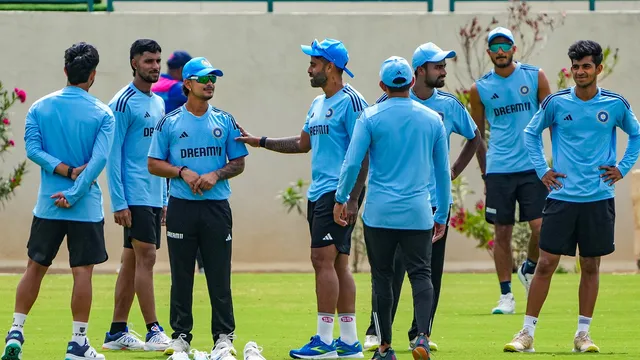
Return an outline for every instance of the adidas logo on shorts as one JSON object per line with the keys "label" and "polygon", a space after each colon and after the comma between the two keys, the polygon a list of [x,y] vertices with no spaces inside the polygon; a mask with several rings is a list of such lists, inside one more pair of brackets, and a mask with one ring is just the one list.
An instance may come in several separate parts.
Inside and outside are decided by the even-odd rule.
{"label": "adidas logo on shorts", "polygon": [[231,235],[229,234],[226,239],[226,241],[231,241],[232,239]]}
{"label": "adidas logo on shorts", "polygon": [[323,239],[323,240],[328,241],[332,241],[333,239],[330,233],[328,233]]}

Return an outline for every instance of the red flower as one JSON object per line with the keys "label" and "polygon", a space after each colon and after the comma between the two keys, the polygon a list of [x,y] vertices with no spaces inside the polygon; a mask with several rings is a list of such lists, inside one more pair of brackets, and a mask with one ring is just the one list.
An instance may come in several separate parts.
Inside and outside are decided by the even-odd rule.
{"label": "red flower", "polygon": [[482,211],[484,207],[484,202],[481,200],[479,200],[476,204],[476,208],[478,211]]}
{"label": "red flower", "polygon": [[463,94],[465,94],[465,95],[469,93],[469,91],[465,89],[464,91],[463,89]]}
{"label": "red flower", "polygon": [[11,183],[15,183],[16,181],[15,177],[14,179],[13,177],[11,180]]}
{"label": "red flower", "polygon": [[5,118],[4,117],[3,122],[5,125],[9,125],[10,123],[9,119]]}
{"label": "red flower", "polygon": [[9,140],[8,142],[9,146],[15,146],[15,142],[13,140]]}
{"label": "red flower", "polygon": [[14,92],[15,92],[17,97],[20,99],[21,103],[24,103],[26,100],[26,92],[23,90],[18,88],[14,88]]}
{"label": "red flower", "polygon": [[493,239],[491,240],[487,243],[487,245],[489,249],[493,249],[494,247],[494,245],[495,243]]}

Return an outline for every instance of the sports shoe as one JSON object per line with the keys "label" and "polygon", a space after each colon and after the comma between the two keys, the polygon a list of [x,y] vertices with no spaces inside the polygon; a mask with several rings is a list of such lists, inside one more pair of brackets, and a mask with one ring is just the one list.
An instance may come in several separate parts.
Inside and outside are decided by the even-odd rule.
{"label": "sports shoe", "polygon": [[[438,345],[430,340],[429,341],[429,346],[430,352],[434,352],[438,350]],[[410,340],[410,342],[408,350],[412,351],[415,347],[416,342],[418,337],[417,336]]]}
{"label": "sports shoe", "polygon": [[101,360],[105,360],[105,356],[99,353],[90,345],[88,340],[86,340],[83,346],[74,341],[70,341],[67,347],[67,351],[65,356],[65,360],[79,360],[88,359]]}
{"label": "sports shoe", "polygon": [[374,351],[380,346],[380,342],[379,338],[375,335],[366,335],[365,337],[364,348],[368,351]]}
{"label": "sports shoe", "polygon": [[106,333],[104,342],[101,349],[110,350],[139,350],[143,349],[144,345],[143,341],[139,339],[139,334],[132,330],[130,330],[125,326],[125,330],[112,335],[108,332]]}
{"label": "sports shoe", "polygon": [[515,307],[516,305],[514,297],[512,293],[508,293],[500,296],[500,300],[498,302],[498,306],[492,309],[492,314],[515,314]]}
{"label": "sports shoe", "polygon": [[397,358],[395,354],[395,352],[392,348],[388,348],[386,352],[383,354],[379,353],[379,349],[380,348],[376,349],[374,354],[372,358],[372,360],[397,360]]}
{"label": "sports shoe", "polygon": [[264,356],[261,354],[263,350],[261,346],[260,348],[255,342],[251,341],[245,345],[243,353],[244,360],[266,360]]}
{"label": "sports shoe", "polygon": [[587,352],[591,353],[595,353],[599,352],[599,347],[594,344],[589,335],[588,332],[581,331],[575,336],[573,352],[578,352],[583,353]]}
{"label": "sports shoe", "polygon": [[151,329],[146,336],[146,341],[144,344],[144,351],[165,351],[170,345],[172,339],[167,336],[164,332],[164,330],[161,326],[157,325],[153,325]]}
{"label": "sports shoe", "polygon": [[425,335],[423,334],[417,336],[417,338],[415,343],[415,347],[413,348],[412,353],[414,360],[428,360],[430,357],[429,342]]}
{"label": "sports shoe", "polygon": [[189,353],[193,356],[193,360],[209,360],[210,358],[209,353],[201,351],[195,350],[197,349],[192,349]]}
{"label": "sports shoe", "polygon": [[164,350],[163,355],[171,355],[177,352],[181,352],[188,353],[190,350],[190,344],[186,340],[186,334],[180,334],[178,338],[171,340],[168,347]]}
{"label": "sports shoe", "polygon": [[[190,360],[188,353],[180,351],[177,351],[173,353],[167,360]],[[208,358],[205,358],[202,360],[206,359]],[[195,358],[193,359],[198,359],[196,358]]]}
{"label": "sports shoe", "polygon": [[14,330],[15,331],[10,331],[5,339],[6,344],[4,350],[0,359],[5,360],[22,360],[22,346],[24,342],[24,336],[20,331]]}
{"label": "sports shoe", "polygon": [[363,348],[360,342],[356,341],[355,343],[350,345],[342,341],[340,337],[334,341],[334,345],[336,349],[339,358],[364,358],[363,352]]}
{"label": "sports shoe", "polygon": [[297,359],[316,359],[337,358],[338,356],[337,350],[333,341],[332,340],[332,344],[326,344],[321,340],[319,335],[315,335],[310,338],[310,342],[299,349],[295,349],[290,351],[290,357]]}
{"label": "sports shoe", "polygon": [[533,279],[534,274],[525,273],[525,269],[526,261],[522,263],[517,272],[517,274],[518,278],[525,288],[527,296],[528,296],[529,291],[532,279]]}
{"label": "sports shoe", "polygon": [[237,355],[236,349],[233,346],[232,340],[234,339],[234,333],[228,335],[224,334],[221,334],[216,342],[214,347],[211,352],[210,357],[211,360],[236,360],[235,356]]}
{"label": "sports shoe", "polygon": [[512,341],[504,346],[504,352],[535,352],[533,347],[533,343],[534,339],[533,338],[526,329],[522,329],[518,334],[516,334]]}

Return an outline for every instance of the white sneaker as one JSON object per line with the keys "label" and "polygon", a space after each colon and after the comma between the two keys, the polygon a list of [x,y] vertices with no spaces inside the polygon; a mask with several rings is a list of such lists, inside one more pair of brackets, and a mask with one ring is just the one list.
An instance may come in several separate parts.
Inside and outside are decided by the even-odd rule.
{"label": "white sneaker", "polygon": [[515,314],[515,307],[516,305],[514,297],[512,293],[508,293],[500,296],[500,300],[498,302],[498,306],[492,309],[492,314]]}
{"label": "white sneaker", "polygon": [[533,343],[534,339],[533,338],[526,329],[522,329],[518,334],[516,334],[512,341],[504,346],[504,352],[535,352],[533,347]]}
{"label": "white sneaker", "polygon": [[180,352],[175,352],[166,360],[190,360],[189,355],[185,352],[179,351]]}
{"label": "white sneaker", "polygon": [[261,354],[263,349],[256,344],[255,342],[251,341],[245,345],[243,353],[244,355],[244,360],[266,360],[266,358]]}
{"label": "white sneaker", "polygon": [[517,272],[517,274],[518,278],[525,288],[525,290],[528,297],[528,295],[529,291],[534,274],[525,273],[524,270],[525,270],[526,260],[519,268]]}
{"label": "white sneaker", "polygon": [[145,343],[139,339],[140,335],[134,331],[130,329],[113,335],[107,332],[105,337],[105,341],[102,346],[102,349],[109,350],[140,350],[144,348]]}
{"label": "white sneaker", "polygon": [[193,357],[194,360],[209,360],[210,358],[209,353],[201,351],[195,350],[197,349],[192,349],[190,352],[190,353]]}
{"label": "white sneaker", "polygon": [[218,340],[211,352],[210,359],[213,360],[236,360],[237,353],[232,343],[234,336],[233,334],[226,335],[224,334],[220,334]]}
{"label": "white sneaker", "polygon": [[575,336],[574,343],[574,347],[572,351],[575,352],[583,353],[587,352],[591,353],[595,353],[599,352],[599,348],[591,339],[588,332],[581,331]]}
{"label": "white sneaker", "polygon": [[165,334],[162,327],[154,325],[148,335],[147,334],[148,339],[144,345],[144,351],[165,351],[170,345],[172,339]]}
{"label": "white sneaker", "polygon": [[380,342],[379,338],[375,335],[367,335],[365,336],[364,349],[367,351],[374,351],[380,346]]}
{"label": "white sneaker", "polygon": [[186,336],[185,334],[181,334],[178,339],[172,339],[169,344],[169,345],[164,351],[164,355],[171,355],[178,352],[185,352],[185,356],[190,350],[190,344],[185,340]]}
{"label": "white sneaker", "polygon": [[65,360],[83,360],[87,359],[96,360],[105,360],[105,356],[97,352],[89,343],[88,338],[83,346],[74,341],[69,342],[67,347],[67,351],[65,356]]}

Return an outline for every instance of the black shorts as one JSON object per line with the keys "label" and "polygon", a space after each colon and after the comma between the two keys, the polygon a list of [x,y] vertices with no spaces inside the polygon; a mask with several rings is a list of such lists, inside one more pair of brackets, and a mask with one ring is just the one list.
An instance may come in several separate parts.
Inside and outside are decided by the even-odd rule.
{"label": "black shorts", "polygon": [[142,242],[156,245],[156,249],[160,249],[161,239],[161,230],[162,208],[146,206],[128,206],[131,213],[131,220],[132,224],[131,228],[124,227],[124,247],[127,248],[132,249],[132,239],[134,239]]}
{"label": "black shorts", "polygon": [[167,210],[166,227],[168,241],[175,240],[198,242],[203,241],[212,241],[217,242],[221,239],[230,243],[232,239],[232,213],[228,200],[189,200],[172,197],[170,197]]}
{"label": "black shorts", "polygon": [[44,219],[33,216],[30,237],[27,246],[29,259],[41,265],[48,267],[52,264],[65,237],[67,238],[67,246],[69,253],[69,267],[77,267],[101,264],[109,260],[105,245],[104,232],[104,220],[97,222],[86,222]]}
{"label": "black shorts", "polygon": [[[316,202],[308,201],[307,216],[311,237],[311,248],[319,248],[331,245],[335,245],[339,253],[350,255],[351,246],[351,235],[355,225],[344,227],[335,222],[333,216],[333,210],[335,203],[335,191],[323,194]],[[365,191],[364,188],[358,200],[359,207],[361,206],[364,198]]]}
{"label": "black shorts", "polygon": [[486,187],[486,212],[485,217],[487,222],[491,224],[506,225],[513,225],[515,221],[516,200],[518,202],[519,208],[519,221],[523,222],[541,218],[546,198],[549,192],[546,187],[538,177],[535,170],[513,173],[491,173],[486,175],[485,183]]}
{"label": "black shorts", "polygon": [[580,257],[596,257],[603,256],[613,253],[615,249],[614,237],[615,219],[615,202],[612,198],[599,201],[582,203],[570,202],[552,199],[547,199],[544,211],[539,246],[544,251],[557,255],[576,256],[576,246],[578,246]]}

